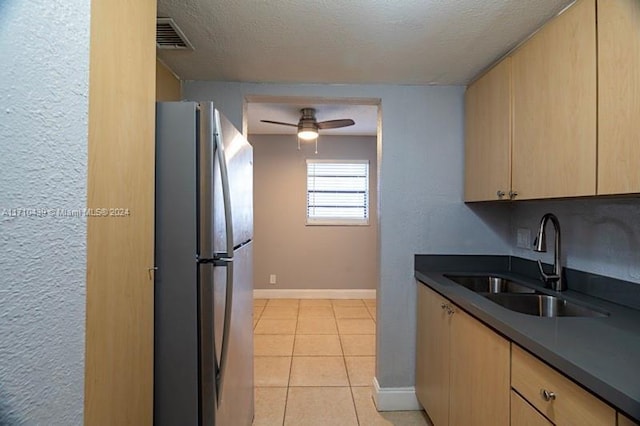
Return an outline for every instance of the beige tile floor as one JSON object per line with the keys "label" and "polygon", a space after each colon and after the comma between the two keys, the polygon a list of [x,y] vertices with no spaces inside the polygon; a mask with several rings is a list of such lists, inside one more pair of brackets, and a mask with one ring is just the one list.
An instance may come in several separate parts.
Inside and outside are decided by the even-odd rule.
{"label": "beige tile floor", "polygon": [[254,324],[255,426],[325,426],[430,425],[423,412],[415,411],[378,413],[371,396],[371,388],[375,367],[375,337],[376,301],[356,299],[337,300],[255,299],[254,304]]}

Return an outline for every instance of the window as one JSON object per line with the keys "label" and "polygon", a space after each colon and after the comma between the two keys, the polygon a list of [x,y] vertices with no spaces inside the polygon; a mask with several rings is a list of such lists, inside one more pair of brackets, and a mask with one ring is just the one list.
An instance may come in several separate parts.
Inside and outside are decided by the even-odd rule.
{"label": "window", "polygon": [[307,160],[307,224],[312,225],[368,225],[369,211],[369,163],[365,160],[336,161],[332,160]]}

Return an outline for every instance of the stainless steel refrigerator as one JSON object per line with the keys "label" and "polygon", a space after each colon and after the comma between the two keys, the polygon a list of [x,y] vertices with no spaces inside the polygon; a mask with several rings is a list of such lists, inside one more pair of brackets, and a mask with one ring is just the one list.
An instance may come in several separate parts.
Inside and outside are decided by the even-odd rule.
{"label": "stainless steel refrigerator", "polygon": [[166,102],[156,104],[156,140],[155,289],[154,424],[159,426],[194,425],[240,426],[251,425],[253,416],[252,248],[253,228],[253,198],[252,147],[227,119],[218,112],[210,102]]}

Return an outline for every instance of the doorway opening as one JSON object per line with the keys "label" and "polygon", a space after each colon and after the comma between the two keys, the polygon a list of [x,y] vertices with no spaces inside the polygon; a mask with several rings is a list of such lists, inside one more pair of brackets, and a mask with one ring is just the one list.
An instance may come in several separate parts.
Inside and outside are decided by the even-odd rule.
{"label": "doorway opening", "polygon": [[[292,422],[300,409],[305,411],[303,401],[315,400],[343,407],[348,416],[371,410],[369,394],[375,372],[376,334],[376,295],[379,279],[378,197],[381,144],[380,99],[372,99],[250,96],[245,99],[243,129],[254,149],[254,352],[256,396],[256,420],[268,412],[261,412],[262,403],[271,408],[268,415],[282,416],[272,420]],[[317,121],[352,119],[355,125],[318,131],[317,148],[315,140],[298,144],[298,124],[307,108],[313,108]],[[261,120],[290,123],[286,125],[266,123]],[[318,415],[327,416],[326,410],[319,410]],[[336,419],[335,424],[344,423],[345,419]]]}

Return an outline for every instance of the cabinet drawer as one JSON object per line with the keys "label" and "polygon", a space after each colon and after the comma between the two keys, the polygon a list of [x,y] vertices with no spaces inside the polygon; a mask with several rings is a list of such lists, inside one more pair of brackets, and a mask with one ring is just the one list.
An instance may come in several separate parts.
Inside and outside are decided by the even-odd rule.
{"label": "cabinet drawer", "polygon": [[618,426],[638,426],[638,423],[637,423],[620,413],[618,413]]}
{"label": "cabinet drawer", "polygon": [[538,412],[526,401],[512,389],[511,394],[511,419],[510,426],[554,426],[547,419]]}
{"label": "cabinet drawer", "polygon": [[[592,425],[597,426],[616,425],[616,414],[615,410],[573,382],[522,349],[512,344],[512,387],[555,424],[562,425]],[[545,397],[544,391],[550,394]]]}

